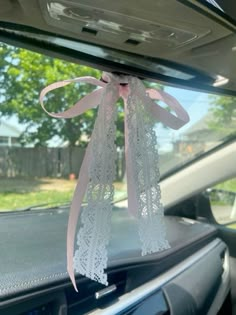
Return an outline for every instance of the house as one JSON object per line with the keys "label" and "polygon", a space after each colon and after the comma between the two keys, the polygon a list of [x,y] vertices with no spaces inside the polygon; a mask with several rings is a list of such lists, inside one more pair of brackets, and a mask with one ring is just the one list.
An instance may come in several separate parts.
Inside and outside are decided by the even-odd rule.
{"label": "house", "polygon": [[3,147],[13,147],[20,146],[20,142],[19,140],[21,133],[16,127],[9,123],[4,120],[1,119],[0,122],[0,146]]}
{"label": "house", "polygon": [[194,124],[185,131],[182,135],[180,140],[175,142],[175,151],[184,154],[184,153],[189,154],[194,154],[207,151],[221,143],[221,139],[223,138],[223,134],[221,132],[214,129],[210,127],[211,124],[214,120],[212,113],[208,113],[208,114]]}

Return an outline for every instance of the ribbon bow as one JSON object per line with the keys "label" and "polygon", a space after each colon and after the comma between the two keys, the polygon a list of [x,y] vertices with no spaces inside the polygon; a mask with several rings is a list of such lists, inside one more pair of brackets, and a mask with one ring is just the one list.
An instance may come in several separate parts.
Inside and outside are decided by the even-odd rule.
{"label": "ribbon bow", "polygon": [[[91,77],[82,77],[53,83],[42,90],[40,96],[40,102],[43,109],[51,116],[57,118],[70,118],[80,115],[86,111],[99,105],[98,115],[95,124],[79,173],[79,178],[72,201],[69,216],[67,235],[67,270],[76,291],[77,291],[74,273],[74,269],[81,274],[101,283],[107,285],[107,276],[104,272],[107,266],[107,246],[110,235],[110,227],[114,189],[116,150],[115,142],[117,109],[116,102],[120,97],[124,99],[125,123],[125,150],[128,196],[128,210],[138,219],[139,233],[142,245],[142,255],[156,252],[170,247],[166,237],[164,222],[163,218],[164,212],[160,197],[158,158],[157,143],[156,137],[153,127],[156,121],[160,121],[170,128],[178,129],[189,121],[189,116],[175,98],[165,92],[152,89],[146,89],[141,81],[135,77],[103,73],[101,81]],[[48,92],[67,85],[73,82],[84,82],[100,87],[81,99],[72,107],[64,112],[54,113],[48,112],[44,106],[43,99]],[[87,199],[87,204],[83,209],[81,216],[81,226],[78,233],[77,240],[78,247],[73,258],[75,233],[83,199],[86,193]],[[175,112],[177,117],[154,102],[154,100],[159,100],[164,102]]]}

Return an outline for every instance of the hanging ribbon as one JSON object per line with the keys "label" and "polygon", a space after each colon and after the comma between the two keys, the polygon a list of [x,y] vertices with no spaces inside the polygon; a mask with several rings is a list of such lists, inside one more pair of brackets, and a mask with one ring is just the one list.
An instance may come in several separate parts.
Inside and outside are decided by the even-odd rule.
{"label": "hanging ribbon", "polygon": [[[163,91],[152,89],[146,89],[141,81],[135,77],[103,73],[101,81],[91,77],[83,77],[54,83],[43,89],[40,95],[40,102],[43,109],[51,116],[57,118],[71,118],[82,114],[86,111],[99,105],[98,115],[95,124],[79,173],[79,179],[76,186],[70,209],[67,234],[67,270],[76,291],[77,291],[74,273],[74,269],[81,274],[101,283],[107,285],[107,276],[104,272],[107,266],[107,246],[109,241],[114,190],[116,150],[115,142],[117,109],[116,102],[120,97],[124,100],[125,122],[125,148],[128,195],[128,209],[138,220],[140,238],[142,245],[142,255],[152,253],[169,248],[169,244],[166,238],[165,226],[163,218],[164,214],[159,184],[159,176],[157,141],[153,128],[156,121],[160,122],[173,129],[178,129],[189,121],[189,116],[175,98]],[[64,112],[54,113],[48,112],[44,106],[43,99],[48,92],[75,82],[88,83],[100,87],[81,99],[72,107]],[[81,224],[77,238],[78,249],[74,252],[74,242],[77,223],[83,199],[86,193],[87,203],[81,214]],[[176,116],[154,102],[158,99],[166,104],[175,112]]]}

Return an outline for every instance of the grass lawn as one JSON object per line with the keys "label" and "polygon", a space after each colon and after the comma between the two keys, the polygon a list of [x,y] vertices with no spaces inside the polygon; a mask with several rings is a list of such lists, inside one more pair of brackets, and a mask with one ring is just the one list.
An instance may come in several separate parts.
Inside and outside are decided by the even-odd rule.
{"label": "grass lawn", "polygon": [[228,228],[232,229],[236,229],[236,224],[231,224],[227,225]]}
{"label": "grass lawn", "polygon": [[[29,206],[51,203],[56,204],[66,203],[71,201],[76,184],[76,180],[56,179],[42,178],[44,179],[17,179],[0,179],[0,211],[9,211],[23,208]],[[122,183],[115,183],[115,200],[122,198],[126,195],[126,185]]]}
{"label": "grass lawn", "polygon": [[224,190],[236,192],[236,179],[234,178],[235,179],[228,180],[215,186],[214,188],[222,189]]}

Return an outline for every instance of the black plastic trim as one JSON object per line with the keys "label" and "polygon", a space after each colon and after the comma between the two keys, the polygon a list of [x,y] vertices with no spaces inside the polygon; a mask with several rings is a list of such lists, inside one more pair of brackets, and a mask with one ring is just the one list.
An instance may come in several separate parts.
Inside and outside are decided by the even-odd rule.
{"label": "black plastic trim", "polygon": [[168,306],[164,295],[162,291],[158,289],[158,291],[154,293],[135,305],[132,305],[129,309],[125,309],[125,310],[119,313],[119,315],[140,315],[144,314],[153,315],[170,315],[169,307]]}
{"label": "black plastic trim", "polygon": [[207,314],[216,296],[217,292],[221,285],[222,281],[223,268],[221,260],[221,253],[227,247],[222,243],[211,251],[201,260],[197,262],[184,272],[179,275],[163,287],[163,290],[169,305],[172,315],[188,315]]}
{"label": "black plastic trim", "polygon": [[[83,40],[76,40],[75,38],[59,34],[46,31],[30,26],[19,24],[0,21],[0,28],[3,28],[7,30],[15,30],[23,32],[26,32],[37,35],[41,35],[60,38],[80,43],[85,44],[96,47],[106,50],[125,54],[130,56],[137,57],[149,60],[156,63],[187,74],[195,76],[197,80],[202,81],[208,83],[213,83],[215,79],[202,71],[193,68],[189,66],[180,64],[176,62],[163,59],[155,57],[145,56],[139,54],[123,51],[115,48],[111,48],[103,45],[94,44]],[[126,41],[134,41],[132,38]],[[92,29],[86,28],[92,31]],[[24,36],[24,34],[21,35]],[[37,40],[37,38],[34,39]],[[94,56],[91,57],[94,58]],[[187,80],[182,80],[185,81]]]}
{"label": "black plastic trim", "polygon": [[[46,43],[35,38],[29,38],[21,34],[16,34],[10,33],[5,30],[0,30],[0,40],[8,44],[31,50],[37,52],[39,52],[50,55],[54,57],[65,59],[75,63],[82,62],[83,64],[103,70],[112,72],[117,71],[137,76],[143,79],[146,79],[158,82],[163,82],[167,84],[182,87],[208,92],[216,94],[236,96],[236,91],[211,86],[206,84],[211,84],[214,80],[213,78],[202,73],[190,67],[186,66],[170,61],[157,58],[149,58],[149,60],[161,65],[190,74],[194,74],[196,78],[189,80],[178,79],[165,75],[141,69],[134,67],[94,56],[68,48],[59,46],[51,43]],[[18,30],[30,32],[34,30],[36,35],[39,34],[51,36],[57,36],[64,39],[74,40],[74,39],[61,36],[57,34],[50,33],[29,27],[0,21],[0,27],[6,27],[14,29],[18,28]],[[95,46],[114,51],[121,52],[121,51],[100,46]],[[129,56],[140,56],[133,54],[129,54]],[[85,43],[85,42],[80,41],[81,43]],[[86,43],[87,44],[91,45],[91,43]],[[201,83],[205,81],[207,83]]]}

